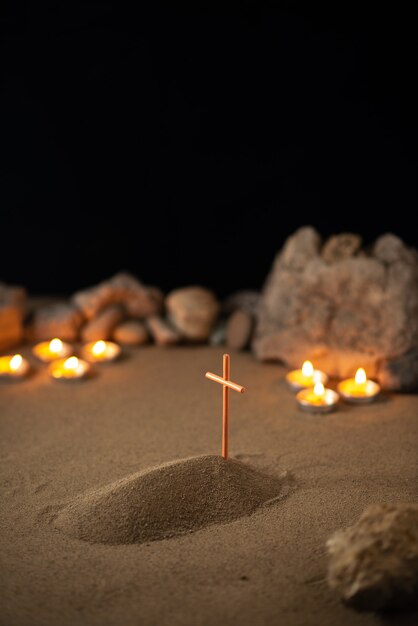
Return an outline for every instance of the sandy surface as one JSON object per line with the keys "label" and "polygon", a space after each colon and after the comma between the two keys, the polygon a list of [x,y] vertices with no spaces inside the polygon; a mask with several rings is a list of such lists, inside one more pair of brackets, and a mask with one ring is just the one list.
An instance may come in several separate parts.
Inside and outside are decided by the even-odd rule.
{"label": "sandy surface", "polygon": [[366,407],[344,405],[337,413],[318,417],[299,412],[283,380],[284,370],[275,365],[260,365],[249,355],[232,355],[231,378],[248,388],[245,395],[231,393],[230,452],[234,457],[263,471],[289,472],[290,494],[278,503],[227,524],[211,526],[177,538],[140,544],[120,545],[93,544],[75,539],[54,527],[52,521],[58,510],[78,495],[165,462],[220,452],[220,387],[203,376],[207,370],[220,373],[222,350],[208,347],[165,350],[152,347],[132,351],[121,363],[100,366],[100,376],[80,384],[51,383],[44,369],[22,384],[0,384],[0,467],[2,503],[0,515],[0,626],[165,625],[337,625],[416,624],[417,614],[386,616],[359,614],[342,606],[328,589],[324,579],[326,570],[325,540],[336,529],[352,523],[368,503],[410,501],[417,499],[418,396],[391,396]]}

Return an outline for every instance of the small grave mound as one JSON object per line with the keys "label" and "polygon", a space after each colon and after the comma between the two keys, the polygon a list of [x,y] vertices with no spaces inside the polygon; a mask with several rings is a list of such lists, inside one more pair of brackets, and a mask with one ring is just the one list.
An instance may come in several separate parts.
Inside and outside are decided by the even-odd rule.
{"label": "small grave mound", "polygon": [[281,495],[284,480],[263,473],[236,460],[225,460],[219,456],[211,455],[192,458],[166,464],[141,472],[136,473],[103,487],[79,496],[59,512],[54,521],[56,527],[70,536],[93,543],[116,544],[131,544],[165,539],[197,530],[213,524],[222,524],[253,513],[257,508]]}

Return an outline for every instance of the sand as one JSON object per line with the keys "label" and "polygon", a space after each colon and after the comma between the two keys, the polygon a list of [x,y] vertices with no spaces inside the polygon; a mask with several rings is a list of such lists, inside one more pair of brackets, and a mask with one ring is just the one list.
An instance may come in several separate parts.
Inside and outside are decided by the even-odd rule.
{"label": "sand", "polygon": [[224,459],[218,455],[206,455],[165,464],[130,475],[109,485],[91,491],[75,499],[58,512],[53,522],[54,526],[73,537],[94,543],[115,544],[127,544],[166,539],[192,532],[212,524],[225,523],[252,514],[259,506],[275,504],[283,494],[287,495],[288,491],[283,489],[286,485],[286,475],[281,479],[256,470],[236,460]]}
{"label": "sand", "polygon": [[[343,606],[327,586],[325,540],[337,529],[353,523],[369,503],[417,501],[418,396],[394,394],[368,406],[342,405],[338,412],[317,417],[300,412],[283,379],[285,371],[275,364],[258,364],[249,354],[231,354],[231,377],[248,389],[244,395],[230,393],[231,414],[230,445],[231,460],[271,478],[280,495],[275,502],[253,507],[254,501],[234,519],[212,519],[205,527],[157,541],[111,544],[72,537],[68,527],[57,528],[57,519],[95,494],[99,496],[121,484],[138,487],[139,476],[157,476],[164,464],[220,454],[221,389],[203,376],[206,371],[221,372],[221,349],[205,347],[162,349],[151,346],[132,350],[121,362],[101,366],[99,375],[78,385],[50,382],[44,369],[23,383],[0,385],[0,466],[2,506],[0,513],[0,626],[40,626],[235,625],[411,625],[417,622],[418,614],[390,615],[360,614]],[[174,502],[165,490],[162,505]],[[207,499],[199,510],[207,511]]]}

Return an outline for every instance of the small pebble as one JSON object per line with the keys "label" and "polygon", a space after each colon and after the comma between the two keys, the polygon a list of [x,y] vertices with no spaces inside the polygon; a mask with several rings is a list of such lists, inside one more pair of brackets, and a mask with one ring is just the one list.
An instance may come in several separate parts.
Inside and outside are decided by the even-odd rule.
{"label": "small pebble", "polygon": [[144,345],[149,339],[149,334],[144,324],[137,320],[127,320],[118,325],[113,332],[113,337],[115,341],[123,345]]}
{"label": "small pebble", "polygon": [[253,317],[248,313],[243,310],[236,310],[229,318],[227,326],[227,334],[226,338],[227,346],[232,349],[241,350],[245,349],[249,344],[251,339],[253,327]]}
{"label": "small pebble", "polygon": [[226,340],[226,324],[224,320],[218,322],[212,331],[209,340],[209,344],[215,346],[220,346],[225,344]]}
{"label": "small pebble", "polygon": [[99,313],[96,317],[92,319],[82,328],[81,333],[82,340],[88,342],[102,340],[106,340],[110,338],[114,329],[125,317],[125,312],[123,308],[118,305],[114,305],[108,307]]}
{"label": "small pebble", "polygon": [[174,290],[166,297],[166,304],[170,319],[181,334],[190,341],[207,341],[218,316],[219,310],[219,304],[213,292],[205,288],[198,286],[192,286]]}
{"label": "small pebble", "polygon": [[74,305],[65,303],[56,303],[38,308],[34,311],[31,319],[26,329],[26,338],[30,341],[37,341],[48,340],[57,337],[66,341],[76,341],[79,337],[80,328],[84,321],[84,317],[81,313]]}
{"label": "small pebble", "polygon": [[181,338],[180,334],[173,328],[160,316],[152,316],[146,319],[146,324],[150,333],[157,345],[166,346],[178,344]]}

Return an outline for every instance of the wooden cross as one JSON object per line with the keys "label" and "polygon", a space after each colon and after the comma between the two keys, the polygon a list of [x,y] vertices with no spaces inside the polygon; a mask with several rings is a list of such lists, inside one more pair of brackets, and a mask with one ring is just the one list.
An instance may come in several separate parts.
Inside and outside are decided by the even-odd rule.
{"label": "wooden cross", "polygon": [[209,379],[219,383],[223,385],[223,416],[222,439],[222,457],[226,460],[228,457],[228,428],[229,406],[229,389],[233,389],[239,393],[244,393],[246,389],[242,386],[229,380],[230,372],[230,354],[223,354],[223,378],[210,372],[206,372],[205,376]]}

